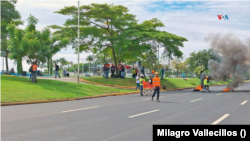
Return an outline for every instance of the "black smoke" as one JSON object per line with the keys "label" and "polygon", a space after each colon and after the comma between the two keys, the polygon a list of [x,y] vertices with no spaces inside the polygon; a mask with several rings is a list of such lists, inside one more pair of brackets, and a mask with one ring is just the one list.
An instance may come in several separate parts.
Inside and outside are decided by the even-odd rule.
{"label": "black smoke", "polygon": [[211,33],[204,39],[209,42],[212,49],[222,55],[222,60],[220,63],[214,60],[209,60],[208,64],[208,68],[210,73],[209,75],[212,79],[217,81],[221,80],[225,81],[230,78],[228,77],[231,76],[232,78],[232,82],[227,86],[232,89],[238,87],[243,81],[244,75],[247,71],[249,69],[248,65],[250,65],[250,39],[249,39],[245,42],[241,40],[234,35],[230,33],[223,36],[220,33],[214,34]]}

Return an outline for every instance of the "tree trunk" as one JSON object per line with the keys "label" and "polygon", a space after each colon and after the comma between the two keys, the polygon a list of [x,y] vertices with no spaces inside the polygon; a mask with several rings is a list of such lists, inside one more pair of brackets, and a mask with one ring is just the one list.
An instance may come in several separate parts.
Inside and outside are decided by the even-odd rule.
{"label": "tree trunk", "polygon": [[22,59],[18,59],[20,60],[17,60],[17,74],[22,74],[23,69],[22,66]]}
{"label": "tree trunk", "polygon": [[90,61],[89,63],[89,74],[90,72]]}
{"label": "tree trunk", "polygon": [[7,52],[5,57],[6,59],[5,58],[6,62],[6,70],[8,71],[9,70],[8,67],[8,59]]}
{"label": "tree trunk", "polygon": [[112,47],[112,53],[114,60],[116,71],[117,76],[119,74],[118,71],[117,62],[114,50]]}

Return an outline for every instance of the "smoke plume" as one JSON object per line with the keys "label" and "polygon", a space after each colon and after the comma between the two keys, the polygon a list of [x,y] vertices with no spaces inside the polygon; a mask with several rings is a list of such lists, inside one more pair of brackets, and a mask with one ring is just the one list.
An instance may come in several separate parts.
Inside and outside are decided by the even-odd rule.
{"label": "smoke plume", "polygon": [[232,82],[227,87],[232,89],[238,87],[243,81],[244,76],[243,76],[247,71],[249,67],[246,65],[250,65],[250,39],[249,39],[245,42],[242,41],[236,37],[232,34],[230,34],[230,33],[223,36],[220,34],[210,34],[204,39],[209,42],[212,49],[222,55],[223,59],[222,59],[221,63],[219,63],[213,60],[209,60],[208,64],[208,68],[210,72],[209,76],[214,80],[218,81],[221,80],[225,81],[226,80],[231,76],[232,78]]}

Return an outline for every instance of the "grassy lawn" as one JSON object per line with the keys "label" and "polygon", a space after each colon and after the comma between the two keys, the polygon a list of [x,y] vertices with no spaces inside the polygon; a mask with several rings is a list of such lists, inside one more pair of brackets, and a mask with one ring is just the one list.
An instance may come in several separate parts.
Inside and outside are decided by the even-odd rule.
{"label": "grassy lawn", "polygon": [[28,77],[22,78],[24,77],[17,77],[1,76],[1,102],[9,102],[30,101],[43,100],[54,99],[69,98],[80,97],[98,95],[110,93],[121,92],[130,92],[134,90],[127,90],[108,87],[97,86],[90,84],[81,84],[66,82],[57,81],[53,80],[48,80],[38,79],[38,83],[32,83],[26,78]]}
{"label": "grassy lawn", "polygon": [[[136,82],[135,78],[128,78],[122,79],[118,78],[112,79],[96,78],[95,77],[94,82],[106,84],[113,85],[130,86],[134,86],[134,87],[136,86]],[[197,85],[193,85],[189,83],[189,82],[182,79],[174,78],[166,78],[163,80],[161,80],[162,87],[164,85],[168,86],[167,87],[167,89],[180,88],[190,87],[194,87]],[[92,78],[84,78],[84,79],[92,82]],[[145,80],[148,81],[148,79]]]}
{"label": "grassy lawn", "polygon": [[[164,86],[164,85],[168,88],[166,89],[182,88],[191,87],[195,87],[199,85],[200,83],[200,79],[196,78],[188,78],[187,81],[186,81],[181,78],[164,78],[164,80],[161,80],[161,85]],[[136,86],[136,83],[135,78],[127,78],[123,79],[117,78],[113,79],[95,78],[94,77],[94,82],[106,84],[113,85],[130,86]],[[210,81],[210,85],[219,84],[228,84],[228,82],[224,82],[220,81],[221,82]],[[85,80],[90,81],[92,82],[92,78],[84,78]],[[148,81],[148,79],[145,80]]]}

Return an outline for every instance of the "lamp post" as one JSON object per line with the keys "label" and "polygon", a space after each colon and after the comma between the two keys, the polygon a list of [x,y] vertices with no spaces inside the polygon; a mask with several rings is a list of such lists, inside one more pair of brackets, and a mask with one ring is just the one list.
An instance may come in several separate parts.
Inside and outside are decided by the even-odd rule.
{"label": "lamp post", "polygon": [[78,84],[79,82],[79,6],[80,2],[78,0],[78,78],[77,76],[78,80]]}

